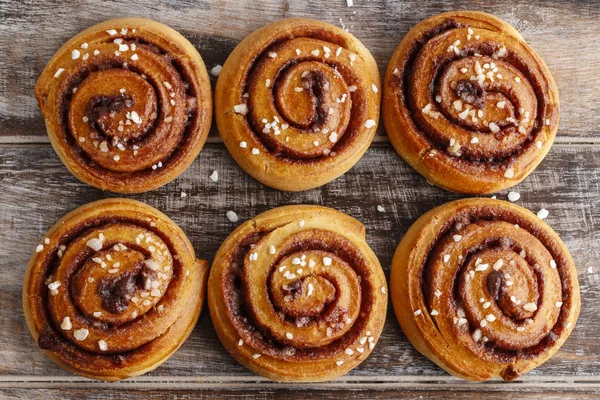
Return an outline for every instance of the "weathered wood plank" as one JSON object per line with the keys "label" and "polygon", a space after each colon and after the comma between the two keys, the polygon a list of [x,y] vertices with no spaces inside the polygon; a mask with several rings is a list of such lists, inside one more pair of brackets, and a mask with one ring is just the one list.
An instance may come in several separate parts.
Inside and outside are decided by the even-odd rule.
{"label": "weathered wood plank", "polygon": [[[482,398],[482,394],[474,391],[467,391],[393,390],[383,390],[369,393],[362,391],[349,390],[331,391],[317,391],[313,390],[289,391],[282,388],[278,390],[244,391],[227,391],[219,390],[202,392],[187,390],[174,390],[168,392],[168,397],[182,400],[226,398],[237,399],[268,399],[273,398],[282,400],[303,399],[314,397],[322,399],[336,399],[340,398],[353,399],[429,399],[433,400],[444,399],[454,399],[477,400]],[[73,399],[98,400],[112,399],[120,393],[116,390],[99,390],[92,392],[82,389],[71,389],[67,390],[57,389],[32,390],[22,389],[11,389],[0,392],[0,399],[19,400],[23,399],[32,400],[36,399],[53,400]],[[584,393],[572,390],[558,391],[536,391],[531,392],[519,393],[519,398],[524,400],[537,399],[555,400],[576,399],[586,400],[591,399],[597,399],[597,393]],[[127,392],[127,398],[133,400],[142,399],[146,400],[165,399],[165,391],[136,390]],[[506,398],[506,393],[488,393],[485,398],[489,400],[501,400]]]}
{"label": "weathered wood plank", "polygon": [[[540,1],[520,0],[482,4],[475,0],[461,0],[457,2],[354,0],[354,7],[346,7],[346,0],[300,2],[287,0],[219,1],[174,0],[159,2],[144,0],[93,2],[80,0],[44,1],[0,0],[0,52],[5,56],[0,58],[0,141],[5,142],[46,141],[44,125],[33,94],[36,79],[50,57],[66,40],[83,29],[106,19],[127,16],[144,16],[163,22],[182,32],[199,50],[209,68],[224,62],[230,52],[241,39],[256,28],[284,17],[307,17],[320,19],[348,29],[370,48],[383,74],[394,50],[406,32],[420,20],[440,12],[456,9],[474,9],[488,11],[512,23],[547,63],[558,84],[562,109],[559,136],[574,138],[600,138],[600,102],[596,101],[600,86],[600,54],[597,50],[599,35],[597,27],[600,10],[595,1]],[[212,135],[217,135],[213,126]]]}
{"label": "weathered wood plank", "polygon": [[[245,390],[233,391],[218,390],[201,392],[189,390],[172,390],[168,392],[168,398],[175,398],[180,400],[225,398],[236,399],[268,399],[273,398],[283,400],[303,399],[315,397],[321,399],[337,399],[341,398],[350,399],[413,399],[448,400],[452,399],[471,400],[478,400],[482,398],[482,393],[472,390],[412,390],[408,389],[394,390],[380,390],[368,393],[363,391],[349,390],[337,390],[333,391],[315,390],[289,391],[284,388],[255,391],[249,391]],[[61,400],[66,399],[99,400],[112,399],[122,393],[116,390],[99,389],[91,392],[85,389],[7,389],[0,392],[0,399],[22,400],[27,399]],[[554,400],[577,399],[585,400],[597,399],[598,392],[584,392],[576,390],[563,390],[557,391],[539,390],[518,393],[519,399],[527,400],[536,399]],[[146,400],[165,399],[165,392],[157,390],[127,390],[127,398],[133,400],[142,399]],[[497,392],[486,394],[485,399],[490,400],[502,400],[506,398],[506,393]]]}
{"label": "weathered wood plank", "polygon": [[[321,204],[339,209],[359,219],[366,225],[368,240],[388,274],[392,255],[403,234],[417,217],[429,209],[459,196],[429,185],[400,158],[389,145],[374,146],[351,171],[333,182],[317,189],[299,193],[280,192],[259,184],[238,167],[222,145],[208,145],[189,169],[177,180],[158,190],[133,197],[158,208],[174,219],[189,236],[199,256],[211,260],[220,244],[236,225],[228,221],[224,213],[232,209],[239,214],[241,222],[265,210],[281,205],[299,203]],[[35,377],[70,376],[46,358],[33,342],[27,330],[21,307],[21,287],[27,261],[43,234],[66,212],[90,201],[112,196],[79,182],[69,173],[49,146],[45,145],[0,145],[0,224],[3,239],[0,243],[0,269],[3,285],[0,298],[3,310],[0,316],[0,374],[12,380],[29,379],[23,376]],[[600,380],[600,324],[595,308],[600,300],[600,293],[596,289],[600,281],[600,269],[596,266],[600,255],[600,146],[577,146],[557,145],[538,169],[515,189],[523,195],[518,204],[535,211],[544,206],[551,212],[547,221],[559,232],[571,251],[579,271],[583,305],[578,325],[564,347],[548,362],[526,376],[525,380],[554,376],[565,382],[580,378]],[[231,379],[238,383],[266,383],[237,364],[221,346],[206,311],[190,338],[170,360],[146,377],[174,380],[185,377],[217,381]],[[379,379],[391,382],[422,377],[449,379],[445,373],[416,352],[405,338],[390,309],[382,337],[372,356],[346,378],[359,386],[364,380]],[[216,184],[207,178],[213,170],[219,171],[220,179]],[[385,206],[385,212],[377,212],[378,204]],[[498,196],[506,198],[506,190]]]}

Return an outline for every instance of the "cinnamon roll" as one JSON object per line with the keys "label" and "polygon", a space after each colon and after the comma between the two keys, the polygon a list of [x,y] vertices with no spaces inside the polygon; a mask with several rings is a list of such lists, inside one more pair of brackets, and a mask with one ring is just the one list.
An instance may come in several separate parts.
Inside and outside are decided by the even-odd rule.
{"label": "cinnamon roll", "polygon": [[478,198],[454,201],[433,209],[418,219],[403,238],[393,258],[390,282],[393,307],[405,334],[418,351],[453,375],[473,381],[483,381],[496,377],[513,380],[548,360],[561,346],[572,332],[580,311],[580,294],[576,269],[568,251],[556,233],[533,213],[505,201]]}
{"label": "cinnamon roll", "polygon": [[506,22],[483,12],[458,11],[440,14],[420,22],[404,37],[389,63],[384,84],[383,117],[390,140],[400,155],[429,181],[445,189],[457,192],[479,194],[495,192],[517,184],[533,171],[550,149],[558,127],[559,117],[559,101],[557,89],[549,70],[541,59],[527,44],[518,32]]}
{"label": "cinnamon roll", "polygon": [[208,262],[196,260],[192,246],[182,230],[172,221],[158,210],[139,202],[126,199],[108,199],[87,204],[67,214],[45,235],[31,259],[26,274],[23,289],[23,305],[28,326],[33,337],[48,356],[66,370],[94,379],[113,381],[143,374],[163,363],[179,348],[194,328],[203,304],[208,273]]}
{"label": "cinnamon roll", "polygon": [[35,93],[46,122],[49,138],[55,150],[68,169],[80,180],[101,189],[122,193],[135,193],[148,191],[164,185],[185,171],[201,150],[208,134],[212,116],[212,102],[210,82],[202,59],[192,44],[171,28],[150,20],[138,18],[124,18],[107,21],[85,30],[68,41],[49,61],[36,84]]}
{"label": "cinnamon roll", "polygon": [[340,212],[325,207],[304,205],[277,208],[263,213],[239,226],[223,243],[214,260],[209,280],[208,299],[212,320],[221,341],[230,354],[240,363],[254,372],[277,381],[324,381],[343,375],[358,365],[371,353],[380,336],[385,319],[387,303],[387,287],[385,277],[378,260],[365,241],[365,227],[358,221]]}
{"label": "cinnamon roll", "polygon": [[215,111],[218,128],[227,148],[240,166],[254,178],[267,185],[280,190],[297,191],[318,187],[342,175],[356,163],[368,148],[374,136],[379,118],[380,80],[376,64],[368,50],[352,35],[332,25],[314,20],[294,18],[275,22],[250,34],[232,52],[220,73],[215,92]]}

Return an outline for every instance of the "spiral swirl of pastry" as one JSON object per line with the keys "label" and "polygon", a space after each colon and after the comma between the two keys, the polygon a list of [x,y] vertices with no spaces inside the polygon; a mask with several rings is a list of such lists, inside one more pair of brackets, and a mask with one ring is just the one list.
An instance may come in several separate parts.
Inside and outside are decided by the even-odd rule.
{"label": "spiral swirl of pastry", "polygon": [[85,182],[101,189],[122,193],[144,192],[162,186],[182,173],[198,155],[207,137],[212,117],[212,100],[210,83],[204,63],[195,48],[181,35],[165,25],[147,19],[126,18],[107,21],[85,30],[68,41],[51,59],[38,80],[35,92],[44,117],[51,143],[63,162],[76,177]]}
{"label": "spiral swirl of pastry", "polygon": [[266,26],[247,36],[230,55],[220,74],[215,93],[215,114],[220,133],[229,151],[242,168],[260,182],[280,190],[297,191],[318,187],[340,176],[354,165],[370,145],[375,133],[379,116],[380,80],[375,62],[368,50],[352,35],[330,24],[308,19],[286,19]]}
{"label": "spiral swirl of pastry", "polygon": [[417,220],[402,240],[393,259],[390,282],[393,305],[398,319],[406,335],[416,349],[453,375],[475,381],[482,381],[497,377],[512,380],[545,362],[559,349],[574,328],[580,309],[580,297],[577,273],[570,254],[556,233],[531,212],[507,202],[488,199],[465,199],[448,203],[432,210]]}
{"label": "spiral swirl of pastry", "polygon": [[30,331],[40,347],[54,360],[65,369],[90,378],[113,381],[142,374],[155,368],[175,352],[192,331],[202,308],[208,272],[208,263],[196,259],[191,244],[179,227],[157,210],[140,202],[124,199],[110,199],[90,203],[75,210],[63,217],[47,234],[31,259],[25,279],[23,294],[24,309]]}
{"label": "spiral swirl of pastry", "polygon": [[383,327],[387,308],[386,280],[378,260],[365,241],[365,228],[361,223],[345,214],[325,207],[301,205],[281,207],[268,211],[241,225],[223,243],[215,258],[209,280],[209,305],[213,322],[223,345],[238,362],[256,373],[277,381],[322,381],[341,376],[360,364],[373,350]]}
{"label": "spiral swirl of pastry", "polygon": [[549,71],[542,60],[525,42],[519,33],[507,23],[486,13],[461,11],[441,14],[422,21],[407,34],[392,57],[386,73],[383,115],[389,137],[399,154],[429,181],[445,189],[463,193],[490,193],[515,185],[526,177],[541,161],[550,149],[558,127],[559,117],[559,102],[557,88]]}

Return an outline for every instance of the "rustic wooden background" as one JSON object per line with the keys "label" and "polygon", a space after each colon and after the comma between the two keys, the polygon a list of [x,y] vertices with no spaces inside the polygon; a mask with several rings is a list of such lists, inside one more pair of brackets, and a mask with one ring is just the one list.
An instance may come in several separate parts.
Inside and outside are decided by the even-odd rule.
{"label": "rustic wooden background", "polygon": [[[342,0],[259,0],[237,1],[209,0],[142,0],[128,1],[70,0],[64,1],[0,0],[0,259],[0,398],[97,399],[126,396],[133,399],[242,397],[277,398],[335,397],[422,398],[505,398],[508,391],[518,398],[598,398],[600,394],[600,325],[597,311],[600,299],[600,128],[600,27],[600,1],[547,1],[517,0],[494,3],[474,0],[447,2],[428,0],[355,0],[351,8]],[[534,211],[544,207],[551,211],[547,221],[558,231],[572,253],[578,269],[583,301],[580,319],[567,343],[550,361],[513,383],[472,384],[454,379],[416,352],[404,337],[390,309],[382,338],[371,356],[361,366],[339,380],[322,384],[277,384],[256,376],[237,364],[219,344],[206,309],[191,337],[169,361],[145,376],[113,384],[95,382],[69,374],[47,359],[33,342],[27,330],[21,306],[21,286],[28,259],[44,233],[66,212],[93,200],[112,196],[78,182],[65,168],[49,144],[33,92],[35,81],[52,54],[72,35],[100,21],[121,16],[144,16],[163,22],[182,32],[199,50],[209,68],[222,63],[238,42],[254,29],[281,18],[299,16],[316,18],[347,28],[371,50],[383,74],[389,58],[405,33],[422,18],[453,9],[485,10],[512,23],[549,65],[560,90],[562,112],[559,136],[548,157],[532,175],[514,189],[521,193],[520,205]],[[393,251],[410,224],[425,211],[459,196],[431,186],[400,159],[386,139],[382,126],[373,146],[350,172],[322,188],[300,193],[284,193],[267,188],[246,175],[230,157],[213,128],[209,142],[187,173],[159,190],[134,197],[160,209],[179,223],[192,241],[198,255],[211,261],[218,247],[235,226],[224,217],[227,210],[237,211],[241,222],[272,207],[297,203],[319,204],[337,208],[363,221],[368,228],[368,241],[388,273]],[[207,178],[214,169],[221,175],[217,184]],[[377,212],[376,205],[384,205],[385,212]],[[497,194],[505,200],[506,191]]]}

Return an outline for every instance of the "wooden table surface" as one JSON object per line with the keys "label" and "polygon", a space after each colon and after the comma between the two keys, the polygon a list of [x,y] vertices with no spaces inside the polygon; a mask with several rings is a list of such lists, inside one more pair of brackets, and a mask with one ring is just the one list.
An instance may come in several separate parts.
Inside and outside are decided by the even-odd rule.
{"label": "wooden table surface", "polygon": [[[304,398],[308,397],[429,398],[505,398],[509,391],[514,398],[598,398],[600,394],[600,325],[597,311],[600,299],[600,101],[600,1],[549,1],[521,0],[490,2],[464,0],[444,3],[431,0],[357,0],[348,8],[346,0],[308,1],[141,0],[129,1],[68,0],[64,1],[0,0],[0,233],[0,276],[0,398],[73,398],[100,399],[126,396],[132,399],[245,397]],[[556,143],[540,167],[515,189],[523,197],[516,203],[535,212],[543,207],[551,211],[547,222],[560,234],[576,261],[582,293],[582,312],[573,334],[553,359],[512,383],[496,381],[476,385],[453,378],[411,348],[390,309],[380,342],[368,359],[345,377],[323,384],[278,384],[254,375],[236,363],[220,345],[206,309],[193,333],[177,353],[154,372],[119,383],[95,382],[69,374],[45,357],[28,333],[21,305],[21,287],[27,262],[43,234],[65,213],[92,200],[114,196],[78,182],[65,168],[49,144],[33,92],[35,81],[52,54],[71,36],[100,21],[123,16],[145,16],[167,24],[184,34],[199,50],[209,69],[223,61],[243,36],[268,23],[287,17],[312,17],[347,28],[373,52],[382,74],[397,44],[412,26],[427,16],[455,9],[485,10],[513,24],[548,65],[558,85],[561,99],[561,121]],[[361,220],[367,226],[367,239],[388,275],[392,254],[406,230],[417,217],[433,207],[461,196],[431,186],[396,154],[381,127],[372,147],[348,173],[323,187],[299,193],[284,193],[265,187],[244,173],[228,154],[213,126],[209,142],[191,167],[179,178],[158,190],[130,197],[146,202],[168,214],[189,236],[199,257],[212,260],[219,245],[238,224],[267,209],[288,204],[307,203],[331,206]],[[224,216],[227,210],[237,211],[241,221],[234,225]],[[208,178],[213,170],[220,172],[218,184]],[[376,205],[384,205],[385,212],[377,212]],[[507,190],[497,194],[506,200]]]}

